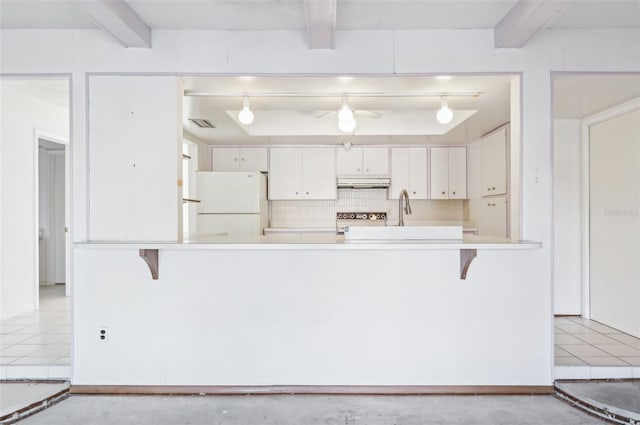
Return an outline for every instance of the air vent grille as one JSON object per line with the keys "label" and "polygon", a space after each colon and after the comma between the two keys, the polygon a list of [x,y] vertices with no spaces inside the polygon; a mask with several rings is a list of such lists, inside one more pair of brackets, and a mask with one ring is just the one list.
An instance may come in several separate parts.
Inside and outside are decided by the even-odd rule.
{"label": "air vent grille", "polygon": [[199,127],[202,128],[217,128],[211,122],[205,119],[190,119],[188,120],[194,123]]}

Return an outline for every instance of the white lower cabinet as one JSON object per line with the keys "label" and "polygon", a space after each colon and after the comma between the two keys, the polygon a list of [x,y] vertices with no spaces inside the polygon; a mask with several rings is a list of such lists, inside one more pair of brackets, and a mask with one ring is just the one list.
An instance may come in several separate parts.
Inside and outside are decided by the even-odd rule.
{"label": "white lower cabinet", "polygon": [[507,237],[507,228],[506,224],[507,218],[507,203],[506,196],[496,196],[494,197],[485,197],[480,199],[481,204],[480,211],[480,215],[476,221],[476,223],[479,235],[497,236],[502,237]]}
{"label": "white lower cabinet", "polygon": [[466,147],[435,147],[430,149],[430,179],[431,199],[467,199],[467,164]]}
{"label": "white lower cabinet", "polygon": [[320,200],[337,199],[337,194],[335,160],[335,149],[331,148],[270,148],[269,200],[286,200],[315,199]]}
{"label": "white lower cabinet", "polygon": [[391,148],[391,184],[388,197],[390,199],[398,199],[400,194],[403,189],[407,190],[411,199],[427,199],[427,148],[420,147],[416,148]]}

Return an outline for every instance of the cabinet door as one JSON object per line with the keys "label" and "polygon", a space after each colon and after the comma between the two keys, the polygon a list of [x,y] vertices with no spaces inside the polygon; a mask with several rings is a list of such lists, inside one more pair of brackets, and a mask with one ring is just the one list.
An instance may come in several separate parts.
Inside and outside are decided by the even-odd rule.
{"label": "cabinet door", "polygon": [[364,148],[362,152],[362,156],[363,174],[368,175],[389,175],[389,165],[388,148]]}
{"label": "cabinet door", "polygon": [[481,142],[481,166],[483,187],[482,192],[484,196],[506,194],[506,170],[507,166],[506,145],[506,129],[502,129],[484,138]]}
{"label": "cabinet door", "polygon": [[453,147],[448,149],[448,174],[449,172],[448,181],[448,195],[449,199],[467,199],[467,156],[466,147]]}
{"label": "cabinet door", "polygon": [[443,147],[438,147],[430,149],[430,175],[431,179],[430,181],[431,199],[449,199],[449,148]]}
{"label": "cabinet door", "polygon": [[348,150],[342,147],[337,147],[337,174],[341,176],[346,175],[358,175],[362,174],[363,156],[363,148],[356,147],[352,147]]}
{"label": "cabinet door", "polygon": [[240,171],[254,171],[265,172],[268,170],[267,163],[268,165],[267,156],[267,148],[239,148],[239,155]]}
{"label": "cabinet door", "polygon": [[388,196],[389,199],[398,199],[401,191],[404,189],[410,190],[409,181],[409,166],[408,168],[409,160],[409,148],[391,148],[391,185],[389,189]]}
{"label": "cabinet door", "polygon": [[409,148],[408,151],[409,186],[408,190],[411,199],[427,199],[427,182],[428,178],[427,161],[427,148]]}
{"label": "cabinet door", "polygon": [[336,169],[335,166],[335,149],[331,148],[306,148],[302,150],[302,186],[304,199],[337,199]]}
{"label": "cabinet door", "polygon": [[239,148],[212,148],[212,171],[239,171]]}
{"label": "cabinet door", "polygon": [[498,196],[496,197],[486,197],[481,200],[482,204],[480,220],[477,221],[478,230],[480,235],[484,235],[506,237],[506,196]]}
{"label": "cabinet door", "polygon": [[271,148],[270,152],[269,195],[269,200],[289,200],[302,198],[302,150],[298,148]]}

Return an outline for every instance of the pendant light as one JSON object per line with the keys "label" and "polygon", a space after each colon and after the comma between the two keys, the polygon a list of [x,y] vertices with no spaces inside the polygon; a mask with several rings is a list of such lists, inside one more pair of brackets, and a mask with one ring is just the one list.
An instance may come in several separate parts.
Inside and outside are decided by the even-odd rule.
{"label": "pendant light", "polygon": [[342,95],[342,106],[338,113],[338,126],[340,130],[345,133],[351,133],[355,130],[356,126],[356,122],[353,111],[350,108],[348,104],[348,100],[346,95]]}
{"label": "pendant light", "polygon": [[449,109],[447,100],[447,96],[441,96],[441,107],[437,113],[437,120],[442,124],[447,124],[451,122],[453,117],[453,113],[451,109]]}
{"label": "pendant light", "polygon": [[339,129],[344,133],[351,133],[355,130],[356,126],[356,121],[357,120],[353,119],[349,121],[339,121],[338,124]]}
{"label": "pendant light", "polygon": [[344,121],[346,122],[354,120],[354,116],[353,112],[349,107],[347,97],[348,96],[344,95],[342,97],[342,106],[338,113],[338,120],[340,121]]}
{"label": "pendant light", "polygon": [[250,109],[249,99],[246,95],[243,98],[243,109],[239,112],[238,117],[239,121],[243,124],[246,125],[250,125],[254,120],[254,115],[252,111]]}

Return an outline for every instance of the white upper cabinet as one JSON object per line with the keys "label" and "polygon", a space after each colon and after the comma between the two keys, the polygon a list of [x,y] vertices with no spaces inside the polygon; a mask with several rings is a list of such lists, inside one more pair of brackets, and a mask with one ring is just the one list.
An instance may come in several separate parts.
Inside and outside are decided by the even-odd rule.
{"label": "white upper cabinet", "polygon": [[389,190],[389,199],[398,199],[400,193],[404,188],[408,191],[410,199],[427,199],[427,148],[418,147],[420,148],[391,148],[391,186]]}
{"label": "white upper cabinet", "polygon": [[337,199],[337,190],[335,164],[335,150],[332,148],[306,148],[302,150],[302,158],[303,172],[302,179],[303,199]]}
{"label": "white upper cabinet", "polygon": [[212,171],[255,171],[266,172],[268,163],[267,158],[267,148],[212,148]]}
{"label": "white upper cabinet", "polygon": [[331,148],[271,148],[270,153],[269,194],[269,200],[331,199],[337,199],[337,193],[335,163],[335,150]]}
{"label": "white upper cabinet", "polygon": [[430,165],[431,199],[466,199],[467,195],[467,168],[466,147],[435,147],[430,149]]}
{"label": "white upper cabinet", "polygon": [[389,175],[389,165],[388,148],[373,148],[351,147],[348,151],[340,146],[337,150],[337,174],[341,176],[346,175]]}
{"label": "white upper cabinet", "polygon": [[482,196],[502,195],[507,193],[507,181],[506,177],[507,167],[507,131],[505,127],[481,139],[480,145],[480,156],[482,183]]}

